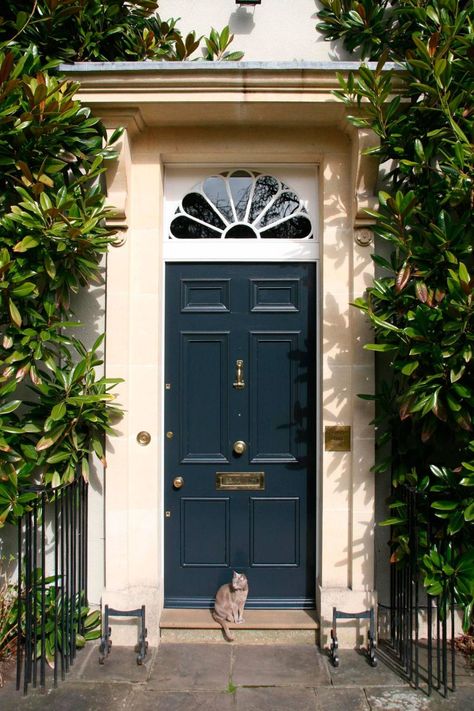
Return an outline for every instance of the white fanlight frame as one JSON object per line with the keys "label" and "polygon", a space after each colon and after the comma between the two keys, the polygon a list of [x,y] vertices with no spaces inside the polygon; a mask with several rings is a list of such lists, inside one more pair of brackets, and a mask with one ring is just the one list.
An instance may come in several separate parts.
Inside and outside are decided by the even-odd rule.
{"label": "white fanlight frame", "polygon": [[[317,261],[319,257],[318,182],[318,167],[314,165],[275,164],[271,165],[198,165],[165,165],[163,240],[164,261]],[[297,194],[312,224],[312,234],[310,238],[283,239],[183,239],[170,237],[170,226],[185,195],[201,184],[209,177],[235,170],[240,170],[273,176]]]}

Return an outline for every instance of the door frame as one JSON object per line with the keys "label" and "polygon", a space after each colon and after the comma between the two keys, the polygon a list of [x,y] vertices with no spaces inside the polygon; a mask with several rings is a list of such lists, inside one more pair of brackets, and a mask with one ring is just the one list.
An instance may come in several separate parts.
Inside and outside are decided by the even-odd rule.
{"label": "door frame", "polygon": [[[322,514],[321,480],[322,464],[322,400],[321,364],[322,354],[321,346],[322,318],[323,314],[322,303],[321,257],[320,250],[323,232],[320,217],[321,176],[319,163],[291,163],[285,164],[280,162],[255,164],[242,160],[237,166],[235,162],[223,163],[163,163],[163,217],[161,227],[161,240],[162,244],[159,280],[160,280],[161,349],[161,361],[159,371],[160,390],[162,394],[160,413],[162,428],[162,443],[160,458],[161,482],[159,489],[161,500],[158,509],[160,518],[161,558],[161,600],[164,608],[165,530],[165,508],[164,504],[165,470],[165,434],[164,430],[165,416],[165,365],[166,349],[165,345],[166,309],[166,265],[174,262],[199,263],[224,263],[248,262],[277,263],[285,261],[315,263],[316,291],[315,325],[314,323],[317,396],[315,406],[315,498],[312,509],[316,517],[315,536],[315,574],[314,581],[315,599],[317,599],[317,588],[321,570]],[[284,251],[277,248],[282,241],[270,240],[264,242],[249,240],[241,240],[247,245],[258,249],[249,249],[243,256],[238,249],[216,250],[216,240],[196,240],[203,249],[192,251],[191,256],[185,254],[190,251],[184,249],[171,255],[166,249],[167,235],[167,211],[165,206],[167,194],[167,170],[178,169],[186,180],[186,171],[202,170],[202,179],[209,173],[242,168],[244,169],[285,172],[289,168],[296,171],[299,169],[313,172],[313,177],[308,179],[314,181],[314,211],[312,215],[315,232],[313,250],[300,249],[301,256],[298,256],[298,248],[309,244],[295,241],[292,245],[293,249]],[[197,182],[187,183],[187,188],[183,186],[183,194]]]}

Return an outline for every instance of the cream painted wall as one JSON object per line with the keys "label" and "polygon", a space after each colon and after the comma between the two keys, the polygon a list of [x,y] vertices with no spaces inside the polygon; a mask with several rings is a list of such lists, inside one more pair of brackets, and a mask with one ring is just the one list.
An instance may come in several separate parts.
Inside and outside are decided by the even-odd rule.
{"label": "cream painted wall", "polygon": [[254,7],[238,6],[234,0],[160,0],[158,13],[163,20],[173,17],[180,18],[179,27],[185,33],[195,29],[198,35],[208,35],[211,26],[220,31],[227,23],[235,37],[230,49],[245,51],[244,61],[291,61],[295,60],[322,61],[351,58],[335,43],[325,42],[322,36],[315,29],[319,3],[315,0],[262,0],[261,4]]}

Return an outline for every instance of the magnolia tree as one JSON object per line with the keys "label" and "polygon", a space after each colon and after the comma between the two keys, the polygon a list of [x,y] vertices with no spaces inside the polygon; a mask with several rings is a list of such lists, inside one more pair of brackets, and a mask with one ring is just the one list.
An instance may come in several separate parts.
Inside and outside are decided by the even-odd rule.
{"label": "magnolia tree", "polygon": [[0,162],[2,169],[0,180],[0,300],[2,339],[1,355],[0,522],[13,521],[35,495],[27,490],[29,485],[39,482],[55,488],[74,479],[79,469],[87,480],[89,454],[92,449],[103,459],[103,434],[110,430],[110,419],[117,410],[108,403],[114,397],[109,391],[114,381],[96,377],[95,369],[101,362],[97,355],[101,337],[89,351],[77,336],[69,335],[76,325],[71,310],[71,296],[87,285],[100,279],[100,259],[113,238],[104,223],[108,213],[98,178],[104,169],[104,160],[114,155],[104,146],[104,129],[74,97],[78,87],[50,74],[34,47],[24,51],[12,44],[0,50]]}
{"label": "magnolia tree", "polygon": [[113,403],[115,379],[96,376],[97,368],[102,362],[98,354],[104,336],[99,336],[91,349],[83,345],[71,305],[71,297],[90,285],[102,281],[101,260],[114,238],[106,223],[108,214],[101,175],[114,153],[110,147],[121,133],[117,130],[107,146],[105,128],[76,97],[79,86],[60,77],[55,70],[60,61],[113,60],[185,60],[202,48],[198,58],[209,60],[239,60],[243,53],[227,51],[233,38],[227,26],[220,32],[212,29],[208,37],[200,38],[193,32],[183,35],[174,19],[163,21],[156,13],[157,3],[151,0],[18,0],[2,4],[0,11],[0,449],[0,525],[17,520],[35,497],[31,484],[40,484],[54,490],[81,475],[88,480],[90,454],[94,451],[104,464],[104,434],[113,433],[111,421],[121,413]]}
{"label": "magnolia tree", "polygon": [[[355,305],[366,313],[374,329],[376,340],[364,348],[384,354],[384,376],[377,392],[379,423],[384,431],[380,443],[391,453],[376,466],[379,471],[390,469],[393,483],[392,517],[383,523],[393,526],[391,562],[402,565],[409,550],[408,522],[405,504],[397,496],[397,489],[404,484],[418,492],[419,565],[429,594],[439,596],[444,604],[451,590],[465,611],[465,627],[472,618],[474,591],[474,274],[472,210],[473,199],[472,92],[473,27],[470,3],[453,0],[401,0],[393,2],[322,0],[319,28],[328,39],[341,39],[348,50],[358,52],[364,59],[377,60],[376,68],[361,67],[357,75],[340,79],[339,99],[357,110],[348,118],[355,126],[372,129],[381,142],[369,152],[378,157],[386,169],[377,212],[366,211],[375,220],[374,233],[389,246],[373,257],[379,276]],[[387,60],[397,63],[395,68],[386,68]]]}

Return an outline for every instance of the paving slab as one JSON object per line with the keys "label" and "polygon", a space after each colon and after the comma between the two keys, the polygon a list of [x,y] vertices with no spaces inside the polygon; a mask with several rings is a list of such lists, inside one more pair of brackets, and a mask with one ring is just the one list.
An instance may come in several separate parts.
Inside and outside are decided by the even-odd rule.
{"label": "paving slab", "polygon": [[335,668],[328,662],[332,684],[337,687],[348,687],[355,686],[361,688],[368,686],[402,686],[406,683],[395,670],[391,669],[384,661],[378,658],[378,662],[377,667],[373,667],[369,664],[365,653],[358,650],[348,650],[344,649],[339,651],[339,656],[340,662],[339,667]]}
{"label": "paving slab", "polygon": [[[455,674],[457,686],[474,686],[474,670],[469,664],[465,656],[458,652],[455,656]],[[421,644],[419,648],[419,654],[420,676],[427,680],[428,656],[427,647]],[[438,652],[434,643],[432,653],[432,667],[434,676],[438,674],[438,664],[442,675],[442,660],[441,653],[438,661]],[[449,649],[446,655],[446,663],[448,674],[448,679],[451,680],[451,673],[452,655]]]}
{"label": "paving slab", "polygon": [[136,663],[137,656],[132,647],[113,647],[103,664],[99,664],[99,647],[95,645],[84,659],[75,663],[67,677],[74,681],[79,680],[102,682],[106,681],[113,682],[144,683],[147,679],[153,662],[153,658],[156,653],[156,649],[149,649],[142,666]]}
{"label": "paving slab", "polygon": [[462,655],[458,654],[456,661],[456,686],[458,687],[469,686],[474,687],[474,668]]}
{"label": "paving slab", "polygon": [[60,711],[104,711],[104,709],[114,709],[114,711],[122,711],[129,708],[127,701],[132,688],[130,684],[111,683],[91,684],[72,682],[63,683],[56,689],[51,689],[45,693],[41,693],[36,690],[31,690],[26,697],[20,692],[8,693],[4,695],[5,689],[0,689],[0,708],[4,711],[37,711],[41,710]]}
{"label": "paving slab", "polygon": [[150,690],[169,691],[179,691],[214,690],[225,691],[229,683],[232,646],[191,644],[187,645],[166,643],[162,643],[154,659],[147,685]]}
{"label": "paving slab", "polygon": [[98,647],[96,643],[85,645],[85,648],[78,650],[75,658],[67,674],[67,678],[71,680],[76,680],[82,678],[85,667],[98,662]]}
{"label": "paving slab", "polygon": [[370,711],[370,707],[363,689],[353,687],[347,688],[324,687],[315,689],[316,699],[316,707],[317,711],[340,711],[343,709],[350,709],[350,711]]}
{"label": "paving slab", "polygon": [[215,645],[162,643],[158,650],[151,649],[143,666],[136,665],[136,655],[132,648],[114,647],[103,665],[98,665],[98,646],[94,644],[79,652],[75,663],[65,681],[60,681],[57,689],[51,689],[51,672],[47,671],[49,688],[44,692],[30,687],[26,697],[15,689],[14,668],[9,670],[5,687],[0,689],[0,711],[102,711],[106,707],[118,711],[268,711],[410,711],[467,711],[474,708],[474,674],[460,655],[457,661],[457,692],[444,699],[435,690],[429,698],[423,690],[412,689],[400,674],[395,661],[380,649],[378,668],[372,668],[359,650],[340,650],[340,665],[336,670],[331,666],[326,653],[317,648],[300,645]]}
{"label": "paving slab", "polygon": [[429,697],[420,690],[408,688],[378,688],[374,687],[366,690],[367,699],[369,703],[371,711],[465,711],[474,708],[474,692],[472,688],[466,687],[457,690],[455,694],[451,694],[445,699],[435,692]]}
{"label": "paving slab", "polygon": [[[455,658],[455,673],[457,686],[474,686],[474,670],[464,655],[457,651]],[[425,642],[421,641],[418,647],[418,653],[419,673],[421,678],[427,680],[428,658],[428,650]],[[442,673],[442,659],[441,652],[439,652],[439,659],[435,641],[434,640],[431,658],[432,658],[432,669],[435,676],[438,674],[438,664],[440,668],[440,673]],[[452,657],[451,650],[448,649],[446,656],[446,663],[448,674],[448,679],[451,680],[451,671]],[[381,646],[382,655],[386,647],[388,655],[390,653],[387,647]]]}
{"label": "paving slab", "polygon": [[281,688],[271,687],[269,688],[238,688],[236,692],[236,711],[316,711],[314,690],[301,688]]}
{"label": "paving slab", "polygon": [[140,689],[135,687],[127,700],[127,711],[233,711],[235,708],[235,694],[224,692],[159,692]]}
{"label": "paving slab", "polygon": [[327,661],[317,648],[300,645],[271,647],[265,646],[242,646],[234,647],[234,660],[232,672],[232,681],[237,686],[292,686],[313,687],[330,684],[330,678]]}

